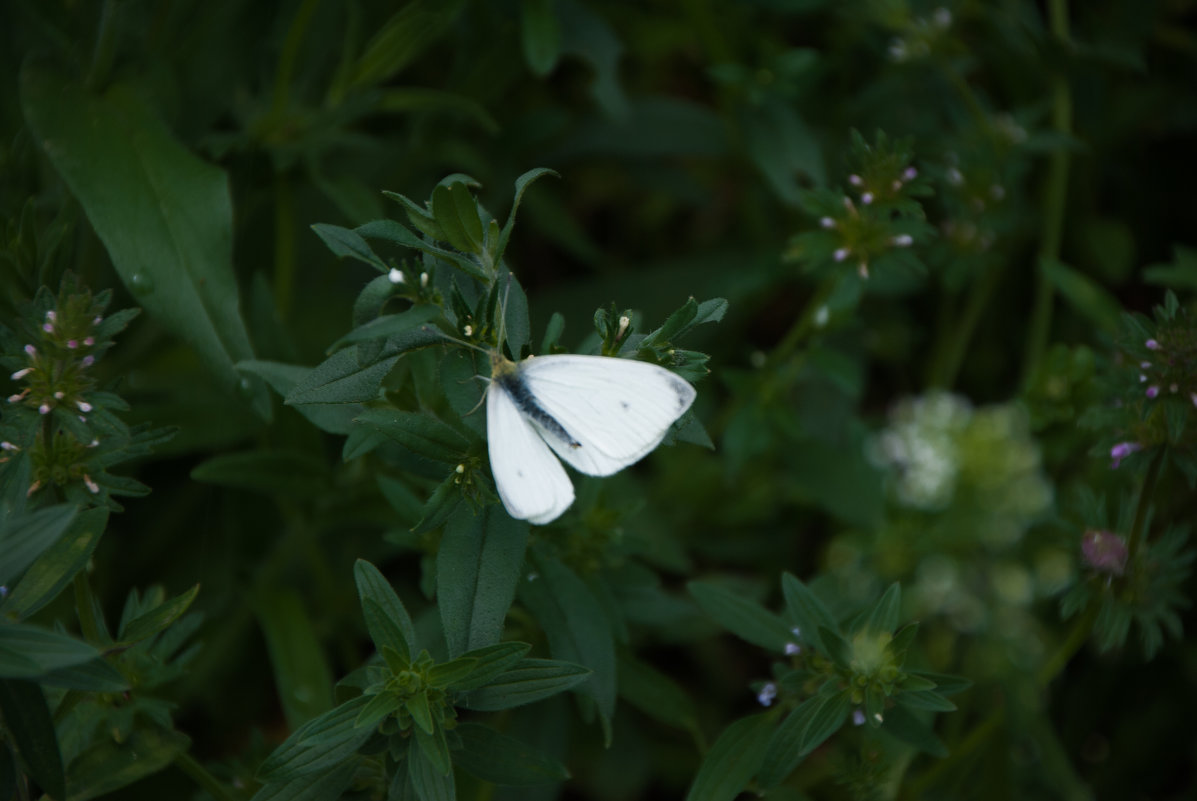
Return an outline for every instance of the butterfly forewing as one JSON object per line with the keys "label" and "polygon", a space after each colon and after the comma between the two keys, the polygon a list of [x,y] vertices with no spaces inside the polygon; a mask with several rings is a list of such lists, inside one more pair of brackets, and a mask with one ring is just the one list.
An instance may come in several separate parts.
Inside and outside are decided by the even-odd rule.
{"label": "butterfly forewing", "polygon": [[509,514],[516,519],[525,519],[534,524],[548,523],[559,516],[574,500],[573,487],[563,467],[526,417],[522,414],[501,381],[491,382],[487,391],[487,426],[488,448],[492,471],[499,494]]}
{"label": "butterfly forewing", "polygon": [[537,426],[545,440],[560,457],[580,472],[598,476],[610,475],[640,460],[659,444],[672,424],[684,414],[694,400],[695,391],[687,382],[664,368],[644,362],[608,357],[576,355],[550,355],[525,360],[519,364],[518,375],[540,408],[560,424],[571,441]]}

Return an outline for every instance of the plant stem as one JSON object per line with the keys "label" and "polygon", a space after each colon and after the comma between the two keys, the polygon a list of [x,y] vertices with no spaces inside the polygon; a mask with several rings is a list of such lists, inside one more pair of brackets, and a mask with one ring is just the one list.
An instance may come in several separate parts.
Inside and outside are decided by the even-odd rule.
{"label": "plant stem", "polygon": [[787,332],[783,338],[770,354],[764,369],[772,368],[787,361],[798,346],[803,342],[813,325],[816,316],[838,284],[839,276],[830,276],[820,285],[815,294],[806,305],[802,313]]}
{"label": "plant stem", "polygon": [[[1044,199],[1043,230],[1037,266],[1036,285],[1025,355],[1022,382],[1024,389],[1033,381],[1047,345],[1050,332],[1054,294],[1052,286],[1042,266],[1043,262],[1058,260],[1060,256],[1067,195],[1070,160],[1070,153],[1061,147],[1052,154]],[[1072,97],[1067,75],[1057,74],[1052,78],[1052,129],[1060,135],[1069,136],[1072,130]],[[1067,4],[1067,0],[1048,0],[1049,25],[1053,35],[1060,44],[1066,47],[1071,45]]]}
{"label": "plant stem", "polygon": [[240,801],[239,797],[231,793],[224,785],[188,753],[182,752],[175,758],[174,763],[181,771],[185,773],[200,787],[206,790],[218,801]]}
{"label": "plant stem", "polygon": [[1128,569],[1133,563],[1140,545],[1144,538],[1144,525],[1152,496],[1166,455],[1167,446],[1161,446],[1155,454],[1146,474],[1142,485],[1128,542],[1127,557]]}
{"label": "plant stem", "polygon": [[974,333],[999,277],[999,269],[994,265],[990,265],[983,274],[973,282],[963,309],[952,330],[941,336],[936,358],[929,372],[929,384],[930,388],[950,389],[954,384]]}

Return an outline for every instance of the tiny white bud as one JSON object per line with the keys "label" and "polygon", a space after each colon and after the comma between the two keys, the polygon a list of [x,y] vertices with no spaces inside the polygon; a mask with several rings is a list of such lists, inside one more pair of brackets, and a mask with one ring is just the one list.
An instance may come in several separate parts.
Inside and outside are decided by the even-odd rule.
{"label": "tiny white bud", "polygon": [[1139,378],[1140,383],[1144,383],[1148,380],[1146,375],[1145,374],[1141,374],[1140,373]]}
{"label": "tiny white bud", "polygon": [[630,325],[630,318],[625,315],[621,315],[619,322],[619,327],[616,336],[616,340],[622,339],[626,333]]}
{"label": "tiny white bud", "polygon": [[93,494],[98,494],[100,489],[97,483],[86,474],[84,474],[83,479],[89,491]]}
{"label": "tiny white bud", "polygon": [[473,336],[473,327],[468,324],[463,327],[463,334],[468,337]]}
{"label": "tiny white bud", "polygon": [[1149,369],[1151,366],[1151,362],[1147,361],[1142,361],[1139,366],[1143,369]]}
{"label": "tiny white bud", "polygon": [[875,713],[873,717],[879,724],[883,722],[883,715],[880,713]]}
{"label": "tiny white bud", "polygon": [[907,48],[903,39],[895,38],[890,43],[887,51],[891,59],[897,62],[904,61],[907,57]]}
{"label": "tiny white bud", "polygon": [[860,175],[854,174],[850,174],[848,177],[848,181],[852,186],[859,187],[863,185],[863,180]]}
{"label": "tiny white bud", "polygon": [[951,185],[958,186],[964,183],[964,177],[960,170],[952,166],[947,172],[947,180]]}
{"label": "tiny white bud", "polygon": [[843,262],[849,255],[851,251],[847,248],[840,248],[835,250],[833,254],[833,258],[838,262]]}
{"label": "tiny white bud", "polygon": [[77,401],[76,405],[78,409],[82,412],[86,413],[91,412],[93,408],[91,404],[84,401]]}
{"label": "tiny white bud", "polygon": [[863,279],[867,279],[870,277],[869,274],[867,262],[861,261],[858,267],[858,275]]}
{"label": "tiny white bud", "polygon": [[903,176],[904,180],[908,181],[912,180],[917,177],[918,173],[917,169],[913,167],[908,167],[903,171]]}
{"label": "tiny white bud", "polygon": [[92,323],[96,326],[100,325],[102,321],[102,316],[98,316],[93,319]]}
{"label": "tiny white bud", "polygon": [[895,179],[891,185],[892,190],[896,192],[900,190],[903,184],[901,180]]}
{"label": "tiny white bud", "polygon": [[0,450],[9,451],[15,452],[20,450],[20,447],[8,441],[0,441]]}
{"label": "tiny white bud", "polygon": [[[821,305],[816,311],[814,317],[814,322],[817,327],[821,328],[825,326],[829,320],[830,314],[827,305]],[[796,628],[794,632],[796,636],[799,635]]]}
{"label": "tiny white bud", "polygon": [[405,278],[403,272],[397,268],[391,268],[388,274],[388,279],[391,283],[396,285],[405,283]]}
{"label": "tiny white bud", "polygon": [[865,205],[869,205],[873,202],[874,198],[873,193],[869,192],[864,192],[861,196],[861,202]]}
{"label": "tiny white bud", "polygon": [[44,403],[39,406],[38,410],[40,414],[45,415],[51,411],[51,407],[48,404]]}
{"label": "tiny white bud", "polygon": [[54,327],[52,323],[48,322],[43,324],[42,328],[44,332],[51,333],[54,331]]}
{"label": "tiny white bud", "polygon": [[31,344],[26,344],[24,347],[24,351],[28,356],[33,357],[37,354],[35,347]]}
{"label": "tiny white bud", "polygon": [[1176,393],[1178,390],[1178,386],[1176,383],[1172,383],[1169,388],[1171,393]]}
{"label": "tiny white bud", "polygon": [[57,391],[53,393],[54,399],[60,400],[64,399],[65,395],[64,391]]}
{"label": "tiny white bud", "polygon": [[913,243],[913,237],[908,234],[900,234],[891,238],[890,243],[896,247],[910,247]]}
{"label": "tiny white bud", "polygon": [[791,656],[799,654],[801,652],[801,648],[797,643],[787,642],[784,648],[784,653]]}
{"label": "tiny white bud", "polygon": [[88,367],[95,363],[95,357],[89,354],[82,359],[81,364],[84,367]]}
{"label": "tiny white bud", "polygon": [[421,287],[427,287],[429,280],[429,276],[427,272],[422,272],[420,276],[420,283]]}
{"label": "tiny white bud", "polygon": [[89,443],[87,447],[92,448],[99,446],[99,442],[98,438],[93,438],[93,440]]}
{"label": "tiny white bud", "polygon": [[853,725],[858,726],[862,726],[866,721],[866,719],[863,711],[859,709],[855,709],[852,715]]}
{"label": "tiny white bud", "polygon": [[89,347],[94,345],[95,341],[94,337],[89,336],[84,339],[83,342],[84,345]]}
{"label": "tiny white bud", "polygon": [[25,368],[15,372],[11,374],[10,378],[15,381],[23,378],[27,375],[33,372],[33,368]]}
{"label": "tiny white bud", "polygon": [[50,322],[54,322],[56,319],[56,312],[53,310],[47,310],[45,314],[45,319]]}
{"label": "tiny white bud", "polygon": [[825,216],[820,219],[820,226],[825,229],[831,229],[836,227],[836,221],[832,218],[828,216]]}
{"label": "tiny white bud", "polygon": [[460,475],[460,474],[464,474],[465,470],[464,464],[459,464],[455,467],[455,472]]}

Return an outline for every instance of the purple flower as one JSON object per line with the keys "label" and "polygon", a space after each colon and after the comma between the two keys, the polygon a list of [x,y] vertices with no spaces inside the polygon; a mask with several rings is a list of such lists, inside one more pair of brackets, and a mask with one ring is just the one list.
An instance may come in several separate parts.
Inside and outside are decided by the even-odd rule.
{"label": "purple flower", "polygon": [[1086,565],[1098,572],[1113,576],[1123,576],[1128,556],[1128,548],[1123,538],[1111,532],[1092,530],[1083,535],[1081,545],[1082,557]]}
{"label": "purple flower", "polygon": [[1153,399],[1157,397],[1159,393],[1159,387],[1154,385],[1147,388],[1146,393],[1146,398]]}
{"label": "purple flower", "polygon": [[1160,349],[1160,345],[1156,340],[1152,339],[1148,339],[1145,343],[1145,347],[1150,350],[1156,350]]}
{"label": "purple flower", "polygon": [[772,681],[764,685],[758,694],[757,699],[761,705],[767,707],[771,705],[777,694],[777,687]]}
{"label": "purple flower", "polygon": [[1110,469],[1115,469],[1119,467],[1121,460],[1127,457],[1132,453],[1141,450],[1142,446],[1138,443],[1134,442],[1121,442],[1111,448],[1110,455],[1113,461]]}
{"label": "purple flower", "polygon": [[853,711],[852,718],[854,726],[862,726],[866,721],[865,713],[860,709],[858,708]]}

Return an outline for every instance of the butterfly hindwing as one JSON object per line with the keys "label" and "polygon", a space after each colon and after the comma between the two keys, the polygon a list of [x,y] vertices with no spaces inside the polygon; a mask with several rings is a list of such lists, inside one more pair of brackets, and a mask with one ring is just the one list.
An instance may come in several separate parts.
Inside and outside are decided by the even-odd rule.
{"label": "butterfly hindwing", "polygon": [[544,524],[558,517],[574,501],[574,489],[564,469],[532,424],[521,412],[504,386],[498,381],[492,381],[487,391],[487,431],[489,456],[496,487],[508,513],[516,519],[525,519],[534,524]]}

